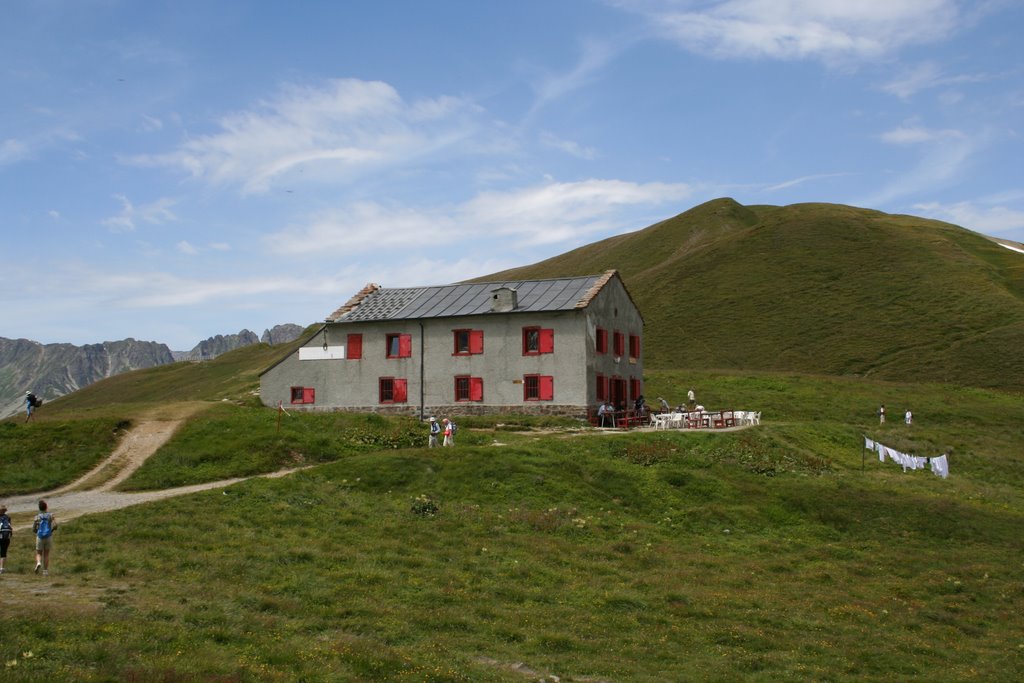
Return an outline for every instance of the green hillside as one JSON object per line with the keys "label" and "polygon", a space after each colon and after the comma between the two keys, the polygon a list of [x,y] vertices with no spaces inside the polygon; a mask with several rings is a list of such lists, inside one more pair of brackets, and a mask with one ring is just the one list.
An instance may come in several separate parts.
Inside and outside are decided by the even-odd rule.
{"label": "green hillside", "polygon": [[[408,430],[423,444],[423,426],[379,416],[296,414],[275,431],[275,412],[247,402],[219,401],[194,419],[127,484],[130,489],[161,479],[178,484],[304,461],[319,465],[281,479],[254,480],[202,493],[69,521],[58,532],[49,578],[33,574],[30,535],[16,535],[3,577],[5,638],[0,646],[5,681],[368,681],[419,682],[626,681],[644,683],[693,680],[808,681],[975,680],[1016,682],[1024,670],[1019,628],[1024,595],[1019,574],[1024,477],[1020,456],[1024,402],[1008,392],[795,375],[651,371],[649,386],[674,397],[694,383],[709,404],[764,409],[762,427],[731,433],[544,431],[465,417],[456,449],[409,447]],[[918,454],[952,453],[949,480],[864,457],[863,435]],[[0,437],[56,431],[74,420],[51,417],[38,423],[0,422]],[[914,408],[918,423],[879,425],[873,413],[875,403]],[[139,395],[180,392],[155,368],[135,377]],[[162,386],[143,394],[147,376]],[[123,402],[121,412],[143,409]]]}
{"label": "green hillside", "polygon": [[[257,401],[258,374],[300,344],[249,346],[202,363],[178,363],[115,376],[46,404],[33,421],[0,420],[0,500],[72,481],[107,456],[135,421],[188,416],[174,436],[117,488],[122,492],[160,489],[309,466],[301,471],[65,521],[56,535],[50,576],[34,574],[32,534],[16,532],[1,583],[5,627],[0,656],[4,681],[213,681],[566,682],[976,680],[1017,682],[1024,673],[1022,553],[1024,549],[1024,402],[1019,392],[1020,256],[954,226],[836,206],[747,207],[721,199],[644,230],[601,242],[515,273],[541,276],[619,268],[647,320],[645,391],[679,402],[691,386],[707,407],[764,411],[761,426],[734,432],[596,432],[564,417],[462,416],[456,448],[427,450],[425,428],[413,418],[323,412],[282,415]],[[865,436],[910,454],[950,457],[949,479],[881,462],[862,448]],[[948,375],[953,384],[882,379]],[[881,402],[895,419],[880,425],[874,411]],[[917,416],[912,426],[897,419],[908,408]]]}
{"label": "green hillside", "polygon": [[637,232],[606,239],[529,266],[490,275],[478,280],[567,276],[618,269],[645,318],[645,363],[651,368],[708,368],[807,372],[914,381],[934,381],[1024,390],[1024,277],[1024,256],[960,227],[936,221],[831,204],[744,207],[730,199],[718,199]]}

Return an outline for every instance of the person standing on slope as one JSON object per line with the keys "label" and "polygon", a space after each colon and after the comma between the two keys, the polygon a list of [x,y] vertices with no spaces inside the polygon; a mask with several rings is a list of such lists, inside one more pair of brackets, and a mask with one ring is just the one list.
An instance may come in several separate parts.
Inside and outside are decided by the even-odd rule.
{"label": "person standing on slope", "polygon": [[41,499],[38,503],[39,513],[34,517],[33,530],[36,535],[36,563],[34,571],[38,574],[41,568],[44,576],[48,575],[48,569],[50,553],[52,546],[52,534],[56,527],[56,522],[54,516],[48,512],[46,501]]}
{"label": "person standing on slope", "polygon": [[10,519],[7,513],[7,507],[0,504],[0,575],[5,572],[5,564],[8,550],[13,534],[13,527]]}

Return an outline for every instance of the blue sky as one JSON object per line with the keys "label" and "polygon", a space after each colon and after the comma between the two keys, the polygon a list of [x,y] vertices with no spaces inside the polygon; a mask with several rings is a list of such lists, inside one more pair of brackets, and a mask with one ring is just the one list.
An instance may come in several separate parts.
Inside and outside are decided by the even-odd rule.
{"label": "blue sky", "polygon": [[897,0],[561,0],[501,2],[307,2],[27,0],[0,4],[0,219],[0,336],[82,344],[133,337],[184,350],[215,334],[321,320],[369,281],[388,287],[443,284],[537,261],[612,235],[640,229],[712,198],[729,196],[744,204],[840,203],[942,219],[990,235],[1024,242],[1024,4],[1015,1]]}

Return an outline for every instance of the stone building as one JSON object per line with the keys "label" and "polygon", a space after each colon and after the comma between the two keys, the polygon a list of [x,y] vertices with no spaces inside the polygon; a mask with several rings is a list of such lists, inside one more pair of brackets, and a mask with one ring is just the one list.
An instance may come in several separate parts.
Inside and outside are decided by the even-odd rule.
{"label": "stone building", "polygon": [[625,407],[642,392],[642,318],[616,270],[601,275],[388,289],[370,283],[334,313],[298,349],[261,374],[261,399],[265,405],[304,409],[403,413],[423,417],[431,414],[538,413],[582,416],[604,399]]}

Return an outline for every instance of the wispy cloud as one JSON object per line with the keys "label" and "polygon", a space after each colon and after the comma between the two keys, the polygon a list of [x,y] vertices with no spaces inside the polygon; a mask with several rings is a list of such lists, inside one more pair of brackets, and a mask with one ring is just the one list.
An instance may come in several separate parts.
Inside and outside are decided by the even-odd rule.
{"label": "wispy cloud", "polygon": [[944,140],[962,140],[967,137],[960,131],[952,129],[941,129],[937,130],[915,125],[905,125],[886,131],[879,136],[882,141],[889,144],[902,145],[913,145]]}
{"label": "wispy cloud", "polygon": [[405,164],[454,146],[477,130],[478,107],[467,101],[445,96],[406,103],[395,89],[386,83],[347,79],[330,81],[320,87],[285,85],[277,97],[250,110],[232,114],[219,121],[219,132],[190,138],[175,151],[165,154],[136,156],[124,160],[132,164],[177,168],[214,185],[239,185],[245,193],[266,192],[272,184],[287,177],[290,183],[302,180],[347,181],[361,173],[399,163]]}
{"label": "wispy cloud", "polygon": [[168,198],[162,198],[152,203],[136,206],[124,195],[119,194],[114,196],[122,205],[120,212],[116,215],[103,220],[102,224],[116,232],[129,232],[135,230],[139,222],[158,224],[174,221],[178,218],[170,209],[176,204],[175,200]]}
{"label": "wispy cloud", "polygon": [[446,248],[463,240],[486,239],[497,249],[501,239],[514,241],[516,248],[568,242],[598,233],[618,230],[629,225],[622,214],[625,209],[654,206],[662,203],[679,201],[692,196],[692,188],[684,184],[652,183],[640,184],[623,181],[594,179],[573,183],[550,182],[542,185],[506,191],[485,192],[457,206],[420,208],[388,207],[377,203],[363,202],[319,213],[305,223],[269,236],[266,241],[271,252],[292,254],[329,253],[346,254],[423,244],[423,249]]}
{"label": "wispy cloud", "polygon": [[916,145],[921,152],[918,162],[908,171],[894,175],[878,192],[855,203],[868,206],[884,205],[894,199],[922,193],[929,194],[963,176],[977,152],[988,144],[988,134],[970,136],[957,131],[932,131],[922,128],[911,127],[895,129],[882,136],[888,143],[906,145]]}
{"label": "wispy cloud", "polygon": [[[1012,233],[1018,235],[1012,239],[1021,239],[1020,233],[1024,232],[1024,210],[1017,209],[1002,205],[994,205],[992,198],[973,201],[966,201],[949,204],[935,202],[914,204],[914,208],[926,216],[953,223],[987,235],[1000,236]],[[1024,198],[1018,198],[1019,205]]]}
{"label": "wispy cloud", "polygon": [[774,192],[786,189],[807,183],[826,179],[849,176],[849,173],[826,173],[822,174],[816,174],[799,177],[777,183],[764,188],[764,192]]}
{"label": "wispy cloud", "polygon": [[881,86],[882,90],[903,99],[908,99],[919,92],[935,88],[959,86],[974,83],[981,83],[991,81],[1001,77],[1000,75],[983,73],[954,75],[946,74],[933,62],[924,62],[906,68],[893,78]]}
{"label": "wispy cloud", "polygon": [[931,42],[948,36],[956,29],[961,13],[955,0],[861,0],[857,2],[846,0],[730,0],[715,2],[700,0],[622,0],[616,5],[645,14],[662,34],[687,50],[719,58],[818,59],[827,62],[874,59],[910,44]]}
{"label": "wispy cloud", "polygon": [[586,160],[594,160],[597,156],[597,151],[592,147],[582,145],[577,142],[560,138],[550,133],[546,132],[541,134],[540,140],[541,144],[547,147],[558,150],[575,157]]}
{"label": "wispy cloud", "polygon": [[623,44],[613,44],[601,41],[591,40],[583,42],[579,60],[570,68],[561,72],[550,71],[534,79],[533,86],[536,95],[526,119],[530,119],[539,111],[550,103],[558,100],[594,82],[598,78],[601,71],[623,48]]}

